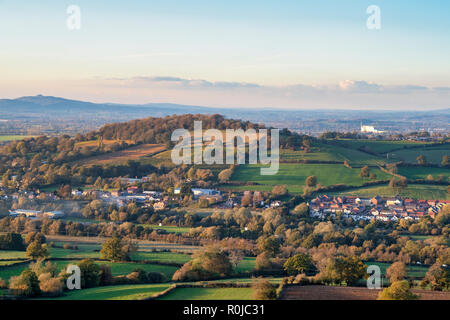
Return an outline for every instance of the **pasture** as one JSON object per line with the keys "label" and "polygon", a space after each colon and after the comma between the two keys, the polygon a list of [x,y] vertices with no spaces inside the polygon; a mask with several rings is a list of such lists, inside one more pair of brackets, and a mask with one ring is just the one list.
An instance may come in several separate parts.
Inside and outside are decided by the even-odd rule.
{"label": "pasture", "polygon": [[57,298],[52,298],[52,300],[139,300],[151,297],[156,294],[165,290],[171,286],[168,284],[146,284],[142,285],[124,285],[100,287],[78,290],[70,291],[65,294],[65,296]]}
{"label": "pasture", "polygon": [[428,167],[422,167],[417,166],[413,167],[398,167],[398,174],[399,174],[408,178],[409,179],[426,179],[429,174],[430,176],[430,174],[435,178],[442,176],[447,182],[450,177],[450,169],[446,168]]}
{"label": "pasture", "polygon": [[356,149],[363,148],[367,151],[375,153],[382,154],[396,150],[403,149],[420,146],[426,146],[430,144],[430,143],[414,141],[393,141],[371,140],[360,140],[346,139],[337,140],[339,144],[345,147]]}
{"label": "pasture", "polygon": [[[366,182],[371,181],[367,178],[362,178],[359,176],[360,168],[348,168],[343,165],[331,164],[303,164],[281,163],[277,174],[270,176],[264,176],[260,174],[261,165],[241,165],[237,167],[231,178],[231,181],[248,182],[255,182],[266,187],[266,191],[270,191],[272,186],[279,185],[286,185],[288,189],[291,193],[299,193],[303,188],[307,177],[313,175],[317,177],[318,183],[324,186],[339,184],[343,184],[351,186],[359,186]],[[377,175],[377,180],[390,180],[392,176],[383,172],[377,168],[371,168],[371,172]],[[256,186],[244,186],[250,188],[247,190],[257,190]]]}
{"label": "pasture", "polygon": [[15,141],[21,140],[34,137],[35,136],[25,135],[0,135],[0,142],[4,142]]}
{"label": "pasture", "polygon": [[178,288],[157,300],[251,300],[252,298],[253,290],[250,288]]}
{"label": "pasture", "polygon": [[447,146],[438,147],[420,148],[406,149],[395,151],[389,154],[389,158],[410,163],[417,163],[417,158],[419,155],[423,155],[429,163],[440,165],[442,161],[443,156],[448,155],[450,156],[450,145],[445,145]]}

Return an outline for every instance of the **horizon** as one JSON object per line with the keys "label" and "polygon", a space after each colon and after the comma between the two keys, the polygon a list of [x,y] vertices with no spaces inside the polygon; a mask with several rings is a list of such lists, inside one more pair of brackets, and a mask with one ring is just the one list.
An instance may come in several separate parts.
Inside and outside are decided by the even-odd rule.
{"label": "horizon", "polygon": [[[229,107],[229,108],[220,107],[209,105],[197,105],[167,102],[149,102],[130,104],[117,102],[105,101],[96,102],[85,100],[80,100],[67,97],[55,96],[49,95],[37,94],[30,96],[21,96],[14,98],[0,98],[0,101],[4,100],[15,101],[26,98],[50,98],[59,99],[77,102],[88,103],[99,105],[125,106],[136,107],[141,107],[159,105],[170,105],[184,107],[189,107],[209,109],[219,109],[224,110],[228,109],[235,110],[256,111],[256,108]],[[320,108],[319,110],[323,112],[330,111],[335,112],[358,111],[362,111],[378,113],[387,112],[406,112],[407,110],[398,109],[392,108],[393,109],[368,108],[364,109],[352,108],[340,108],[336,109],[330,108]],[[290,111],[294,112],[299,111],[314,111],[318,109],[310,108],[289,108],[264,107],[257,109],[261,111]],[[427,110],[414,110],[414,112],[421,112],[432,111],[436,112],[441,111],[446,111],[450,110],[450,107],[445,108],[435,108]]]}
{"label": "horizon", "polygon": [[[336,110],[434,110],[450,108],[450,46],[447,33],[450,23],[445,13],[450,5],[436,0],[425,3],[418,1],[341,1],[323,0],[316,2],[284,0],[280,2],[260,1],[219,1],[212,3],[201,0],[183,1],[130,1],[125,4],[79,0],[76,6],[51,0],[45,3],[0,1],[0,26],[5,31],[2,38],[4,49],[0,54],[4,64],[0,81],[4,97],[31,96],[41,93],[98,103],[106,101],[123,104],[167,103],[230,108],[293,110],[321,109]],[[367,25],[373,14],[367,10],[374,4],[379,8],[379,28],[371,29]],[[79,25],[71,29],[70,24],[78,21]]]}

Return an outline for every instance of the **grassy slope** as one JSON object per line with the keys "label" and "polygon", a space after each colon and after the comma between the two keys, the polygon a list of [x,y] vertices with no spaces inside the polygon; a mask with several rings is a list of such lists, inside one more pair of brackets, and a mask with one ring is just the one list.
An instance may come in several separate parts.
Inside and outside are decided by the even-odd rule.
{"label": "grassy slope", "polygon": [[[256,182],[266,187],[264,188],[257,186],[262,189],[269,190],[274,186],[282,184],[287,185],[290,192],[301,192],[306,178],[311,175],[315,175],[318,179],[318,183],[326,186],[336,184],[343,184],[355,186],[359,186],[366,182],[371,181],[368,179],[364,179],[358,176],[360,169],[356,168],[350,169],[343,165],[323,164],[291,164],[281,163],[280,168],[277,174],[272,176],[264,176],[260,175],[260,166],[256,165],[241,165],[235,171],[231,179],[232,181],[249,182]],[[372,167],[371,172],[376,174],[378,180],[389,180],[392,176]],[[259,189],[254,186],[250,186],[249,189],[254,190]]]}
{"label": "grassy slope", "polygon": [[68,292],[65,296],[54,299],[57,300],[137,300],[150,297],[159,292],[166,290],[171,285],[167,284],[146,284],[144,285],[128,285],[112,286],[91,288],[87,289]]}
{"label": "grassy slope", "polygon": [[167,295],[161,298],[160,300],[251,300],[253,291],[251,288],[178,288],[173,291]]}

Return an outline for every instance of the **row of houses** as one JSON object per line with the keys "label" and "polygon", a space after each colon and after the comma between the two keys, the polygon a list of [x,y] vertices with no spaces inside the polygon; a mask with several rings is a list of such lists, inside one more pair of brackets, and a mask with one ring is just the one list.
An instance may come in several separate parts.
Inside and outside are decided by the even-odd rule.
{"label": "row of houses", "polygon": [[331,197],[326,195],[322,195],[317,197],[309,202],[309,212],[312,217],[320,218],[324,218],[328,215],[335,215],[340,212],[345,217],[350,217],[356,220],[370,220],[374,218],[378,220],[387,221],[396,221],[399,219],[404,219],[417,220],[425,216],[429,216],[434,217],[444,205],[450,203],[450,201],[440,200],[417,200],[408,198],[404,199],[397,197],[391,197],[387,198],[378,196],[372,198],[368,198],[352,196],[335,196]]}

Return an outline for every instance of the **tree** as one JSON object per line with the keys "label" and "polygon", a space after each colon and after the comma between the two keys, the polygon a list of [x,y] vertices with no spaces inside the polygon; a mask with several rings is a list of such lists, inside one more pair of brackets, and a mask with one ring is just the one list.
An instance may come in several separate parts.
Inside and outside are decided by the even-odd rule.
{"label": "tree", "polygon": [[32,297],[38,296],[40,293],[39,281],[37,276],[34,272],[29,269],[25,269],[18,277],[11,277],[9,284],[9,288],[12,294],[17,296]]}
{"label": "tree", "polygon": [[391,284],[391,286],[387,288],[380,292],[378,296],[378,300],[416,300],[420,297],[411,292],[410,289],[408,281],[404,280],[402,281],[397,281]]}
{"label": "tree", "polygon": [[405,263],[399,261],[394,263],[386,270],[386,275],[389,279],[391,284],[392,283],[402,280],[404,279],[407,273],[407,271]]}
{"label": "tree", "polygon": [[308,215],[308,205],[306,203],[302,203],[298,205],[292,210],[293,215],[294,214],[303,217],[307,217]]}
{"label": "tree", "polygon": [[438,213],[435,218],[435,223],[440,226],[444,226],[449,224],[450,222],[450,204],[446,204]]}
{"label": "tree", "polygon": [[229,181],[232,175],[233,171],[230,169],[225,169],[218,174],[218,178],[220,182],[225,182]]}
{"label": "tree", "polygon": [[93,259],[84,259],[77,265],[80,269],[81,273],[81,284],[82,288],[89,288],[98,286],[100,282],[100,269],[99,265],[95,263]]}
{"label": "tree", "polygon": [[332,281],[340,284],[344,282],[348,286],[354,285],[358,280],[367,277],[366,271],[367,267],[358,257],[352,256],[353,257],[338,258],[334,259],[326,268],[326,278]]}
{"label": "tree", "polygon": [[426,157],[422,155],[419,155],[416,159],[419,165],[425,165],[427,162]]}
{"label": "tree", "polygon": [[40,289],[45,295],[54,297],[62,295],[64,286],[63,282],[61,278],[53,277],[52,277],[51,273],[44,273],[39,276],[39,285]]}
{"label": "tree", "polygon": [[14,233],[10,232],[5,234],[0,234],[0,250],[5,250],[24,251],[25,247],[23,239],[21,235],[17,233]]}
{"label": "tree", "polygon": [[450,156],[448,155],[444,155],[442,158],[442,163],[441,161],[442,166],[449,166],[450,164]]}
{"label": "tree", "polygon": [[280,251],[280,243],[278,239],[274,236],[269,236],[271,237],[263,238],[259,238],[258,241],[258,248],[260,252],[264,252],[268,254],[268,256],[273,257],[277,255]]}
{"label": "tree", "polygon": [[437,262],[431,266],[425,276],[421,284],[423,287],[429,284],[432,290],[437,290],[448,291],[450,288],[450,268],[443,266],[438,262]]}
{"label": "tree", "polygon": [[307,177],[305,181],[305,185],[308,187],[315,187],[317,184],[317,177],[315,176],[310,176],[308,177]]}
{"label": "tree", "polygon": [[258,279],[252,283],[253,293],[253,299],[256,300],[275,300],[276,298],[276,290],[275,288],[268,280],[264,279]]}
{"label": "tree", "polygon": [[366,178],[370,176],[370,168],[367,166],[365,166],[361,168],[360,177]]}
{"label": "tree", "polygon": [[114,237],[109,239],[103,243],[102,248],[100,252],[102,258],[105,259],[115,262],[120,261],[124,261],[129,260],[129,258],[128,254],[124,249],[124,245],[121,238],[117,237]]}
{"label": "tree", "polygon": [[236,249],[231,249],[233,250],[229,250],[229,259],[235,269],[241,261],[244,257],[244,253],[242,250]]}
{"label": "tree", "polygon": [[274,186],[271,193],[273,193],[271,194],[277,197],[281,197],[284,196],[288,194],[288,190],[286,186],[284,185],[277,185],[275,186]]}
{"label": "tree", "polygon": [[49,254],[47,246],[45,244],[41,244],[37,239],[29,244],[26,250],[26,257],[32,258],[32,259],[36,260],[40,258],[46,258]]}
{"label": "tree", "polygon": [[310,272],[313,268],[314,270],[314,265],[312,260],[310,256],[306,254],[298,254],[294,256],[289,258],[284,264],[284,268],[286,272],[290,275],[295,275]]}

